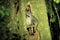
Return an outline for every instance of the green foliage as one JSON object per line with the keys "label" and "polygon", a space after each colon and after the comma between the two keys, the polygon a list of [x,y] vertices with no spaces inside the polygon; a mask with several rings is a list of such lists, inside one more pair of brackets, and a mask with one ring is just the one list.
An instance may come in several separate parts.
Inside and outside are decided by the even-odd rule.
{"label": "green foliage", "polygon": [[[4,7],[6,6],[0,5],[0,33],[1,31],[0,35],[0,39],[2,40],[6,40],[4,39],[8,37],[7,34],[8,36],[8,31],[9,31],[7,27],[7,21],[8,23],[7,19],[8,21],[8,16],[9,12],[6,10],[9,8]],[[2,34],[2,35],[1,36],[1,34]]]}
{"label": "green foliage", "polygon": [[60,0],[54,0],[54,2],[59,3],[60,1]]}
{"label": "green foliage", "polygon": [[0,33],[1,31],[0,36],[0,40],[17,40],[21,39],[21,36],[20,35],[15,33],[11,33],[7,27],[0,27]]}
{"label": "green foliage", "polygon": [[21,36],[20,35],[16,33],[12,33],[7,26],[9,22],[9,15],[10,9],[7,7],[3,5],[0,5],[0,40],[20,40],[21,38]]}
{"label": "green foliage", "polygon": [[9,8],[5,7],[7,6],[0,5],[0,25],[6,26],[5,25],[7,26],[7,24],[9,20],[8,21],[9,13]]}
{"label": "green foliage", "polygon": [[9,16],[9,8],[2,5],[0,5],[0,14],[2,17],[5,16]]}
{"label": "green foliage", "polygon": [[49,15],[51,16],[50,21],[51,23],[52,21],[52,23],[56,21],[56,16]]}

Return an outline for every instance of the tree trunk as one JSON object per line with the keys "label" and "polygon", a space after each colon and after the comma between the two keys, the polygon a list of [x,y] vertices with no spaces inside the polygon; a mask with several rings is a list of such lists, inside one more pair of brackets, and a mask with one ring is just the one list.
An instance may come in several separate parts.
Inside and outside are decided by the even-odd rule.
{"label": "tree trunk", "polygon": [[[14,3],[15,0],[10,0],[10,8],[11,8],[11,12],[10,12],[10,23],[8,25],[10,29],[14,33],[20,34],[22,36],[22,39],[21,40],[24,38],[23,35],[26,35],[26,39],[28,39],[28,35],[25,34],[28,34],[27,30],[25,26],[27,25],[25,24],[26,18],[25,16],[26,14],[25,14],[25,8],[26,8],[26,6],[29,1],[31,3],[31,6],[32,6],[32,15],[35,16],[37,19],[38,20],[38,30],[40,34],[39,36],[41,36],[41,40],[51,40],[51,35],[50,35],[50,28],[49,28],[48,18],[47,18],[47,9],[46,8],[45,0],[30,0],[28,1],[28,0],[19,0],[19,11],[17,12],[17,10],[16,11],[15,4]],[[16,12],[17,12],[17,13]]]}
{"label": "tree trunk", "polygon": [[[25,15],[25,9],[28,2],[30,2],[32,7],[32,15],[36,17],[38,21],[38,31],[40,32],[41,40],[51,40],[51,36],[50,33],[48,20],[47,16],[47,12],[46,7],[45,0],[41,0],[43,1],[39,0],[38,1],[36,0],[28,0],[30,1],[26,0],[25,1],[23,0],[21,1],[22,3],[21,7],[22,5],[22,9],[21,9],[24,16],[24,20],[25,18],[26,13]],[[25,19],[24,22],[25,24]],[[47,36],[47,34],[48,34],[48,35]]]}

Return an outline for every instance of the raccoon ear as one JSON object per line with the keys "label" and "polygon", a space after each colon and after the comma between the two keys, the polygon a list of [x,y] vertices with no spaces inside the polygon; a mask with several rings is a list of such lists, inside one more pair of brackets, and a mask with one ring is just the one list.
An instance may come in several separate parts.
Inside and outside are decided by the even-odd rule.
{"label": "raccoon ear", "polygon": [[31,3],[29,2],[26,4],[31,6]]}
{"label": "raccoon ear", "polygon": [[31,11],[31,5],[29,1],[26,6],[25,12],[26,10],[26,12]]}

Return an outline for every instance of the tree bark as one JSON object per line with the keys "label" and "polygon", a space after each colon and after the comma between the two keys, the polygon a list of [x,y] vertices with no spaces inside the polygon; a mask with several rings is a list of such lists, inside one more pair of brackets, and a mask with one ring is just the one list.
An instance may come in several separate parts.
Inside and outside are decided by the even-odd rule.
{"label": "tree bark", "polygon": [[[25,24],[26,18],[25,17],[26,13],[25,15],[25,9],[28,2],[30,2],[32,7],[32,14],[37,18],[38,22],[38,30],[40,34],[39,36],[41,36],[41,40],[51,40],[50,30],[47,16],[47,11],[46,7],[45,0],[41,0],[43,1],[39,0],[38,1],[36,0],[28,0],[30,1],[26,0],[19,0],[19,10],[16,14],[16,8],[13,6],[15,6],[14,3],[15,0],[10,0],[10,6],[11,10],[10,15],[10,23],[8,25],[11,31],[15,33],[17,33],[23,36],[23,35],[28,34],[28,33],[25,27],[26,26]],[[28,39],[28,35],[26,35],[26,39]],[[23,38],[22,37],[22,39],[23,39]]]}
{"label": "tree bark", "polygon": [[[25,9],[28,2],[30,2],[32,7],[32,12],[33,16],[35,16],[37,18],[38,22],[38,29],[41,34],[40,37],[41,35],[41,40],[51,40],[51,36],[50,33],[48,20],[47,15],[47,11],[46,7],[45,0],[41,0],[43,1],[39,0],[38,1],[36,0],[28,0],[30,1],[26,0],[27,1],[22,0],[22,6],[21,4],[22,8],[23,9],[21,9],[24,16],[24,24],[25,22],[25,14],[26,16],[25,12],[24,8]],[[48,35],[47,36],[47,34],[48,34]]]}

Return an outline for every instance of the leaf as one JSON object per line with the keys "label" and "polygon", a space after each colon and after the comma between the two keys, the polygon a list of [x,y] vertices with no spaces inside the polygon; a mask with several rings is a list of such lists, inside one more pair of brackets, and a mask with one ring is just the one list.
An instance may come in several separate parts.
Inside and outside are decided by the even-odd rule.
{"label": "leaf", "polygon": [[54,17],[50,18],[50,22],[55,22],[56,20],[56,16],[52,16]]}
{"label": "leaf", "polygon": [[60,0],[54,0],[54,2],[59,3],[60,1]]}

